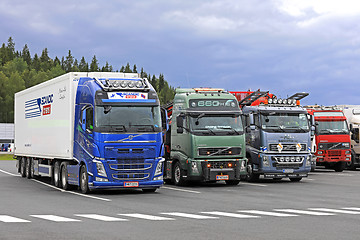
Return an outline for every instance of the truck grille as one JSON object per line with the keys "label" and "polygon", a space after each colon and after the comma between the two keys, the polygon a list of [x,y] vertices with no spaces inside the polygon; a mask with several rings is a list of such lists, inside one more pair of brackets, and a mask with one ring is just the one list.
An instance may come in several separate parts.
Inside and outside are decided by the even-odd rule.
{"label": "truck grille", "polygon": [[349,149],[349,147],[344,147],[342,143],[336,142],[338,143],[319,143],[318,151],[319,150],[325,150],[342,149]]}
{"label": "truck grille", "polygon": [[114,179],[121,180],[142,180],[148,178],[149,178],[150,174],[148,173],[125,173],[121,174],[112,174],[112,176]]}
{"label": "truck grille", "polygon": [[273,163],[273,167],[276,167],[278,169],[299,169],[302,165],[302,163],[286,164]]}
{"label": "truck grille", "polygon": [[156,158],[156,151],[154,147],[144,148],[120,148],[116,147],[106,146],[105,149],[105,158],[127,159],[131,160],[136,159]]}
{"label": "truck grille", "polygon": [[[209,161],[205,163],[210,164],[210,168],[215,169],[233,168],[236,166],[235,162],[223,161]],[[229,166],[229,163],[231,163],[231,166]]]}
{"label": "truck grille", "polygon": [[[297,151],[296,145],[298,144],[284,144],[282,143],[283,148],[282,151]],[[269,144],[269,147],[270,151],[278,151],[278,144]],[[306,151],[306,144],[300,144],[301,146],[301,151]]]}
{"label": "truck grille", "polygon": [[198,148],[198,152],[199,156],[219,156],[236,155],[240,155],[241,153],[241,148],[239,147],[220,147],[216,148]]}
{"label": "truck grille", "polygon": [[335,156],[341,156],[341,151],[339,150],[328,150],[328,155],[332,157]]}
{"label": "truck grille", "polygon": [[118,159],[117,158],[116,163],[110,163],[109,166],[112,172],[112,178],[118,180],[142,180],[146,179],[150,177],[150,172],[152,168],[153,163],[146,163],[144,159],[134,159],[130,160],[126,159]]}

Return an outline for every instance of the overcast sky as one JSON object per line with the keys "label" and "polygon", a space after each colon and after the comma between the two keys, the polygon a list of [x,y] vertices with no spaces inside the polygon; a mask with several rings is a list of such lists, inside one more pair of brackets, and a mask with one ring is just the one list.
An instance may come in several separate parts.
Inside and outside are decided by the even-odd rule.
{"label": "overcast sky", "polygon": [[69,49],[78,60],[83,56],[90,62],[94,53],[102,66],[107,60],[116,70],[128,62],[144,68],[148,73],[155,74],[163,73],[167,81],[174,87],[220,87],[229,90],[268,90],[283,98],[297,92],[310,92],[302,103],[327,105],[342,104],[360,104],[360,0],[167,0],[108,0],[104,1],[86,0],[0,0],[0,41],[5,43],[10,36],[14,38],[17,50],[21,50],[27,43],[32,55],[36,53],[40,54],[43,48],[48,47],[50,57],[67,55]]}

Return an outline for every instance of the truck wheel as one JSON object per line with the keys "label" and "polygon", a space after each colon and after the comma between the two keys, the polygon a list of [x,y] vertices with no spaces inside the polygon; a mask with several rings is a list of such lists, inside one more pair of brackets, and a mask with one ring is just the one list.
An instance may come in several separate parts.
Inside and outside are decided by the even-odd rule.
{"label": "truck wheel", "polygon": [[345,164],[344,163],[346,162],[339,162],[335,164],[334,168],[335,172],[342,172],[344,169]]}
{"label": "truck wheel", "polygon": [[184,174],[179,161],[177,161],[173,169],[173,183],[178,186],[182,186],[185,185],[185,181],[183,177]]}
{"label": "truck wheel", "polygon": [[297,182],[301,181],[302,177],[299,177],[295,178],[289,178],[291,182]]}
{"label": "truck wheel", "polygon": [[27,158],[26,161],[26,177],[29,179],[31,179],[31,169],[32,165],[31,162],[31,158]]}
{"label": "truck wheel", "polygon": [[54,178],[53,176],[54,185],[57,187],[61,187],[60,172],[60,161],[56,161],[54,164]]}
{"label": "truck wheel", "polygon": [[145,188],[147,189],[143,189],[141,190],[145,193],[153,193],[158,189],[156,188]]}
{"label": "truck wheel", "polygon": [[226,185],[238,185],[240,181],[241,180],[225,180]]}
{"label": "truck wheel", "polygon": [[80,188],[82,193],[86,194],[90,192],[90,190],[88,184],[88,177],[87,170],[85,165],[82,165],[80,173]]}
{"label": "truck wheel", "polygon": [[248,167],[247,176],[246,180],[250,182],[254,182],[259,180],[259,176],[261,175],[258,174],[253,172],[253,165],[251,159],[248,159],[248,164],[249,162]]}
{"label": "truck wheel", "polygon": [[61,165],[61,183],[62,187],[64,190],[68,190],[69,189],[68,178],[68,174],[67,165],[64,161]]}
{"label": "truck wheel", "polygon": [[23,156],[20,160],[20,171],[21,177],[26,177],[26,170],[25,172],[26,168],[26,161],[24,160],[26,160]]}

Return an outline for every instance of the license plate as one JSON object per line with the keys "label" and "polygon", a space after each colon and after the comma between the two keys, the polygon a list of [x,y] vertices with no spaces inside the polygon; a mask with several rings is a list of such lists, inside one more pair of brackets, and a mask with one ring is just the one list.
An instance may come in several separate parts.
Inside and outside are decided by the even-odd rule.
{"label": "license plate", "polygon": [[227,175],[216,175],[216,180],[229,180],[229,176]]}
{"label": "license plate", "polygon": [[137,182],[124,182],[124,187],[138,187],[139,185],[139,183]]}
{"label": "license plate", "polygon": [[283,169],[283,173],[293,173],[294,171],[294,169]]}

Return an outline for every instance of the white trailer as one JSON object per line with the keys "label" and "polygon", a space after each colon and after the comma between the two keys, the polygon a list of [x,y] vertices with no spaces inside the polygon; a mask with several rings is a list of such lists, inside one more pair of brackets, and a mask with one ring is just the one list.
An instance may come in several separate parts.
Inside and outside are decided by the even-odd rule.
{"label": "white trailer", "polygon": [[351,131],[351,142],[352,156],[352,160],[348,167],[353,169],[357,167],[360,167],[360,140],[359,142],[360,136],[360,105],[339,105],[340,109],[342,109],[343,112],[347,119],[348,124]]}

